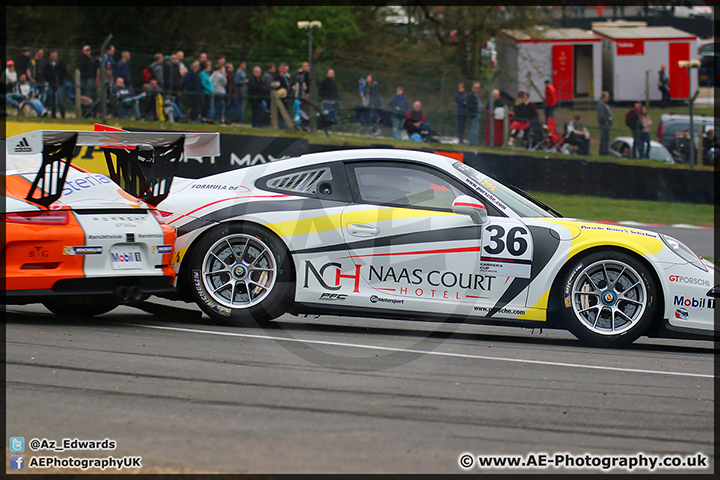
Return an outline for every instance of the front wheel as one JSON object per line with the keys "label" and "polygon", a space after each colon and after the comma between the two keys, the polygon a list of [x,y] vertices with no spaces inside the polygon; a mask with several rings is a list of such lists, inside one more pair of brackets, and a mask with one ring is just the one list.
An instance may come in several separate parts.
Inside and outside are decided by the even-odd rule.
{"label": "front wheel", "polygon": [[251,320],[261,324],[278,317],[288,310],[294,291],[294,284],[289,255],[281,240],[270,232],[257,226],[245,224],[220,225],[204,236],[192,252],[186,280],[200,308],[212,319],[223,323],[246,324]]}
{"label": "front wheel", "polygon": [[626,346],[646,332],[655,315],[658,296],[658,289],[652,276],[646,267],[636,259],[624,253],[607,251],[590,254],[575,261],[562,280],[564,303],[561,307],[566,326],[579,339],[593,346],[614,347]]}

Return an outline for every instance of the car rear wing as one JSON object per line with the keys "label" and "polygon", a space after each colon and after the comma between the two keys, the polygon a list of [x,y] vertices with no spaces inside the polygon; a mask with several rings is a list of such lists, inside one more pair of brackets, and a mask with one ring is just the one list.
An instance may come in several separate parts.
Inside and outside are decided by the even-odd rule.
{"label": "car rear wing", "polygon": [[46,207],[60,198],[76,146],[102,147],[112,180],[128,193],[154,206],[167,196],[177,167],[182,157],[218,156],[220,152],[219,133],[95,131],[66,131],[41,130],[10,137],[6,141],[7,154],[24,155],[42,154],[42,163],[26,199]]}

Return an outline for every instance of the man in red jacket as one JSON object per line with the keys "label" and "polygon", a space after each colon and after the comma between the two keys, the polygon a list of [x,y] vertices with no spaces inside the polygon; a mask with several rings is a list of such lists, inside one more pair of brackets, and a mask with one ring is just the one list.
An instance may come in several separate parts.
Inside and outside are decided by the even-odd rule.
{"label": "man in red jacket", "polygon": [[555,88],[548,79],[545,82],[545,108],[546,124],[548,118],[554,118],[554,109],[558,102],[558,96]]}

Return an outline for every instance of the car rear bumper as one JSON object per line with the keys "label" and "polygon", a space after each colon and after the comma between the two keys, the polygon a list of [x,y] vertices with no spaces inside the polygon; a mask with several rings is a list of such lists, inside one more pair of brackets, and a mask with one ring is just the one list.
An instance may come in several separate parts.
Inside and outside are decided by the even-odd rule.
{"label": "car rear bumper", "polygon": [[23,304],[34,303],[69,296],[95,296],[120,301],[138,300],[146,298],[151,295],[169,294],[175,292],[172,276],[154,276],[150,277],[120,277],[64,279],[56,282],[51,289],[15,290],[3,292],[2,303],[9,304]]}

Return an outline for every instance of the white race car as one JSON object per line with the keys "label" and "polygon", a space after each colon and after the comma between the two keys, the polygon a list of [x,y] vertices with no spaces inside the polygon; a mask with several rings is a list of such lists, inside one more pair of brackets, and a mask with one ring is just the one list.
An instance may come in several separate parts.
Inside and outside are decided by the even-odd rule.
{"label": "white race car", "polygon": [[714,334],[715,267],[672,237],[632,228],[567,219],[521,192],[505,186],[461,162],[437,154],[389,149],[361,149],[311,154],[192,180],[176,178],[168,197],[158,206],[178,233],[173,261],[180,298],[195,302],[213,319],[233,323],[270,321],[284,314],[328,314],[558,328],[567,328],[586,343],[603,346],[626,345],[642,335]]}
{"label": "white race car", "polygon": [[[2,178],[5,189],[3,215],[5,242],[2,251],[4,274],[3,304],[42,303],[56,314],[66,316],[91,316],[107,312],[119,304],[137,302],[150,296],[174,291],[175,272],[170,263],[176,232],[167,225],[153,205],[166,196],[170,188],[174,168],[183,155],[216,155],[219,151],[219,133],[120,133],[40,130],[4,139],[5,165]],[[104,150],[111,177],[81,169],[71,163],[79,146],[90,146]]]}

